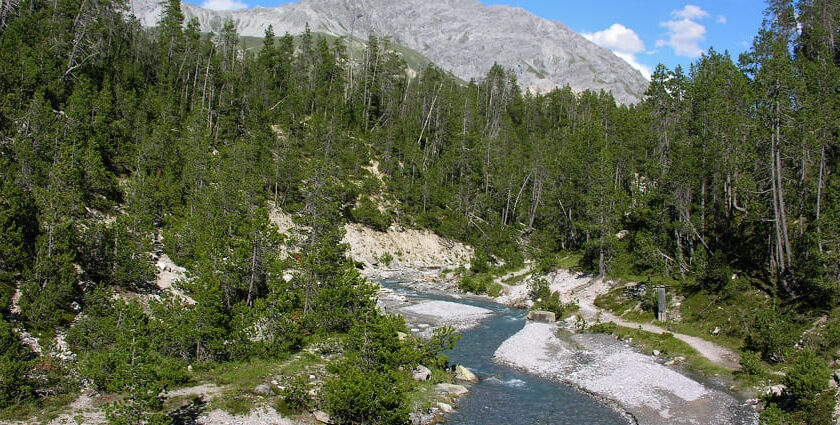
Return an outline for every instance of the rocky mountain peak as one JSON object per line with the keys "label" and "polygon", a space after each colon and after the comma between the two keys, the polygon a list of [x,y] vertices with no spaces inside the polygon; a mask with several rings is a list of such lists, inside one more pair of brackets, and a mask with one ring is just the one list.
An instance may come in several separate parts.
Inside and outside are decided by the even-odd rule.
{"label": "rocky mountain peak", "polygon": [[[262,37],[267,26],[272,25],[276,34],[300,34],[309,23],[312,31],[364,39],[369,34],[390,38],[396,43],[418,52],[439,66],[466,81],[482,78],[495,62],[514,71],[522,88],[542,92],[568,85],[575,91],[592,90],[608,90],[621,103],[635,103],[641,99],[648,83],[640,73],[610,51],[592,43],[559,22],[541,18],[523,9],[506,6],[487,6],[476,0],[302,0],[275,8],[257,8],[235,11],[212,11],[186,3],[182,7],[187,18],[197,17],[204,31],[218,31],[227,19],[235,20],[240,35]],[[155,0],[132,0],[132,11],[144,25],[151,26],[157,22],[163,9]]]}

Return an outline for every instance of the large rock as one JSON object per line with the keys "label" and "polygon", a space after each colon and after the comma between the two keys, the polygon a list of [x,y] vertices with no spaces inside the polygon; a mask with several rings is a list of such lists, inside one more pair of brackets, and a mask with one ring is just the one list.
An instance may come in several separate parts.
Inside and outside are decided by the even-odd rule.
{"label": "large rock", "polygon": [[264,383],[259,385],[254,389],[254,393],[259,394],[257,395],[269,396],[273,395],[272,387],[268,384]]}
{"label": "large rock", "polygon": [[320,410],[313,413],[314,417],[317,421],[325,424],[329,424],[331,419],[330,418],[329,414]]}
{"label": "large rock", "polygon": [[413,377],[415,381],[427,381],[431,379],[432,374],[431,370],[426,367],[422,365],[418,365],[413,371]]}
{"label": "large rock", "polygon": [[533,310],[528,313],[527,319],[537,322],[550,323],[554,323],[556,320],[556,315],[552,312],[536,310]]}
{"label": "large rock", "polygon": [[460,385],[444,383],[436,385],[435,389],[437,393],[448,394],[462,395],[469,392],[466,387]]}
{"label": "large rock", "polygon": [[461,365],[457,365],[455,373],[456,373],[455,378],[456,380],[468,382],[478,382],[479,380],[476,375],[472,373],[469,369]]}

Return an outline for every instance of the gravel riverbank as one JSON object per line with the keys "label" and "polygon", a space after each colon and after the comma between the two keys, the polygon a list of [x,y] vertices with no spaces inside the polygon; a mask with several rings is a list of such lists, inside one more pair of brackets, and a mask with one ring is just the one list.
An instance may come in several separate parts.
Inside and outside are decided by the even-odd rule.
{"label": "gravel riverbank", "polygon": [[750,408],[743,405],[731,395],[689,378],[676,369],[662,365],[652,357],[635,352],[632,348],[610,336],[587,334],[574,334],[560,330],[555,324],[528,323],[521,331],[503,343],[495,353],[495,360],[544,377],[568,383],[598,397],[616,402],[634,416],[640,424],[757,424],[757,418]]}

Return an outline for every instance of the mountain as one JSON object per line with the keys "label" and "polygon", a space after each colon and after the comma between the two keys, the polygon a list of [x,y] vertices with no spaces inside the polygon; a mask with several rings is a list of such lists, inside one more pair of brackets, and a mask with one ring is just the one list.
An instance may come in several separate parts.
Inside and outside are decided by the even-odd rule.
{"label": "mountain", "polygon": [[[303,32],[307,22],[313,32],[356,38],[366,38],[370,33],[383,37],[389,37],[396,43],[418,52],[439,66],[466,81],[484,76],[495,62],[515,71],[521,87],[545,92],[559,86],[569,85],[574,91],[603,89],[612,92],[618,103],[635,103],[641,99],[648,83],[641,74],[611,52],[592,43],[559,22],[541,18],[522,9],[505,6],[486,6],[476,0],[303,0],[271,9],[259,7],[237,11],[214,11],[183,3],[183,11],[187,19],[197,17],[204,31],[218,32],[227,19],[234,20],[240,35],[262,37],[267,26],[272,25],[276,34]],[[157,0],[131,0],[131,11],[145,26],[155,26],[164,8]]]}

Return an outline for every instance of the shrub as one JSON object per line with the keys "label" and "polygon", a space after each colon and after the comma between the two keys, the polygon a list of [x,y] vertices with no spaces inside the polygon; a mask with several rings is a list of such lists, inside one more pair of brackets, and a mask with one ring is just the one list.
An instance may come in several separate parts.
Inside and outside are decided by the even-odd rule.
{"label": "shrub", "polygon": [[313,401],[308,392],[306,379],[303,375],[298,375],[288,383],[281,392],[282,401],[281,406],[281,410],[288,413],[295,413],[310,409],[312,407]]}
{"label": "shrub", "polygon": [[381,264],[385,266],[390,266],[394,258],[392,254],[388,252],[386,252],[377,258],[377,261]]}
{"label": "shrub", "polygon": [[364,370],[350,357],[347,361],[334,364],[331,368],[335,375],[327,380],[324,385],[324,400],[332,421],[337,424],[370,424],[395,425],[408,423],[409,417],[409,408],[406,396],[406,389],[405,378],[394,371]]}
{"label": "shrub", "polygon": [[773,363],[779,363],[784,361],[787,354],[792,348],[797,340],[797,336],[789,318],[782,315],[774,309],[765,309],[757,313],[755,317],[749,334],[746,341],[746,347],[750,350],[761,353],[762,358]]}
{"label": "shrub", "polygon": [[356,222],[370,227],[378,231],[385,232],[391,224],[391,217],[387,214],[380,212],[377,207],[369,198],[365,197],[359,202],[359,206],[351,211],[351,218]]}
{"label": "shrub", "polygon": [[822,359],[812,352],[807,350],[801,352],[795,359],[791,368],[786,375],[784,381],[786,394],[800,407],[804,407],[817,398],[828,386],[831,375],[831,371]]}
{"label": "shrub", "polygon": [[533,309],[553,312],[559,320],[569,308],[561,302],[559,292],[551,293],[548,282],[543,278],[533,280],[529,284],[529,294],[534,304]]}
{"label": "shrub", "polygon": [[[483,294],[490,293],[492,291],[497,292],[501,292],[501,286],[492,282],[492,276],[485,273],[469,276],[464,276],[458,285],[459,289],[465,292],[470,292],[476,294]],[[497,288],[493,288],[494,284]]]}
{"label": "shrub", "polygon": [[28,362],[24,361],[25,350],[12,329],[11,325],[0,317],[0,408],[4,408],[10,405],[17,404],[31,397],[33,393],[33,388],[29,378],[30,368]]}
{"label": "shrub", "polygon": [[740,361],[741,369],[741,373],[750,376],[756,376],[760,374],[762,369],[761,366],[761,359],[759,354],[755,352],[747,350],[742,353]]}
{"label": "shrub", "polygon": [[618,326],[613,322],[604,322],[602,323],[597,323],[592,325],[587,329],[589,333],[594,333],[613,334]]}

